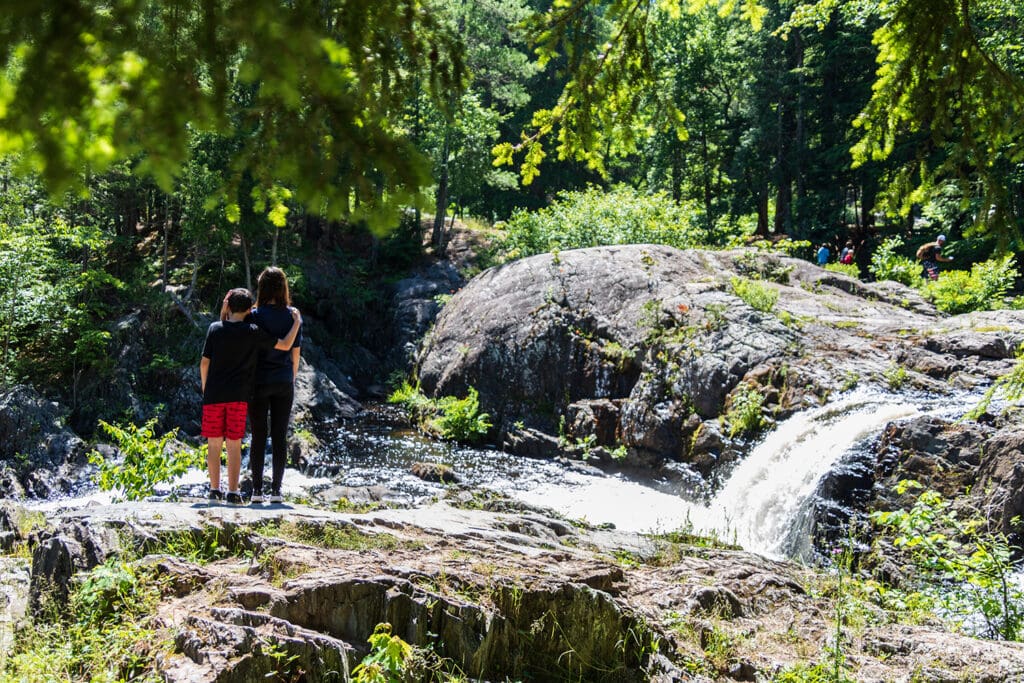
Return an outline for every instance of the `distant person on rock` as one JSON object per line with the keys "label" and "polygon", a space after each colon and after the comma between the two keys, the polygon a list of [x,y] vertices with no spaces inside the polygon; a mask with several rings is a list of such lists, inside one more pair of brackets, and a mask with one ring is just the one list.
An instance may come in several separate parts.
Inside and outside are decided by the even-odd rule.
{"label": "distant person on rock", "polygon": [[939,272],[939,262],[953,262],[953,257],[946,257],[942,255],[941,251],[946,241],[945,235],[939,234],[935,241],[924,244],[917,250],[916,254],[917,260],[921,261],[922,267],[921,276],[926,279],[937,280]]}
{"label": "distant person on rock", "polygon": [[817,263],[820,267],[824,267],[828,262],[830,255],[830,251],[826,243],[822,243],[819,248],[817,252]]}
{"label": "distant person on rock", "polygon": [[848,240],[840,253],[839,262],[845,264],[850,264],[853,262],[851,254],[854,250],[854,244],[852,240]]}
{"label": "distant person on rock", "polygon": [[285,337],[277,338],[246,319],[253,305],[252,295],[246,288],[229,290],[223,302],[220,320],[209,325],[200,365],[200,373],[203,401],[201,434],[208,440],[207,464],[210,480],[208,497],[212,502],[226,499],[220,488],[221,452],[227,447],[228,488],[226,501],[231,504],[242,504],[239,486],[241,459],[241,440],[244,435],[248,401],[252,393],[254,374],[261,350],[275,348],[286,351],[292,348],[301,324],[301,317],[297,309],[290,309],[291,326]]}
{"label": "distant person on rock", "polygon": [[[265,502],[282,503],[282,484],[287,458],[287,432],[294,394],[294,382],[298,371],[302,336],[301,327],[290,348],[283,350],[279,347],[261,351],[256,370],[254,393],[249,400],[249,413],[252,431],[250,466],[253,484],[251,503],[256,504]],[[274,336],[281,336],[291,325],[289,285],[284,271],[276,266],[263,269],[257,280],[257,304],[250,319],[262,329]],[[263,478],[268,432],[268,411],[269,415],[269,432],[272,448],[272,479],[269,499],[263,496]]]}

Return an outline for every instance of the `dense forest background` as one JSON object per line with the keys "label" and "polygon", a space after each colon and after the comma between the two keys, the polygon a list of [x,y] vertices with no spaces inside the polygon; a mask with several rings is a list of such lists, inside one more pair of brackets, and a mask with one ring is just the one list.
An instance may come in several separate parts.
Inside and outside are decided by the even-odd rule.
{"label": "dense forest background", "polygon": [[279,263],[288,271],[296,302],[311,322],[311,340],[367,383],[396,369],[354,350],[378,347],[387,314],[386,285],[444,251],[456,218],[487,233],[493,246],[479,266],[545,250],[613,241],[657,240],[680,246],[719,247],[782,238],[807,259],[818,244],[856,243],[862,276],[882,241],[911,258],[917,245],[945,232],[958,269],[1021,250],[1024,221],[1024,24],[1024,8],[1015,0],[931,0],[710,3],[532,0],[458,0],[292,3],[206,0],[193,2],[1,3],[0,49],[0,384],[31,382],[67,402],[76,428],[90,433],[98,417],[141,410],[118,402],[108,376],[127,360],[118,355],[126,337],[145,338],[145,358],[132,359],[132,382],[158,399],[176,380],[175,369],[196,364],[206,323],[227,287],[252,284],[262,266]]}

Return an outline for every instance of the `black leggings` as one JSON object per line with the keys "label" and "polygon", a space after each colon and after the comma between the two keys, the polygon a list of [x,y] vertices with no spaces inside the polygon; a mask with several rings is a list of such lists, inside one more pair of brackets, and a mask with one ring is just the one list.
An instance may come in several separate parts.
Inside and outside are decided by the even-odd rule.
{"label": "black leggings", "polygon": [[272,493],[279,494],[287,461],[287,445],[286,436],[293,399],[293,383],[275,383],[256,386],[253,398],[249,403],[249,414],[252,431],[250,462],[254,495],[261,494],[262,490],[266,445],[268,433],[268,408],[270,417],[269,423],[273,457],[272,464]]}

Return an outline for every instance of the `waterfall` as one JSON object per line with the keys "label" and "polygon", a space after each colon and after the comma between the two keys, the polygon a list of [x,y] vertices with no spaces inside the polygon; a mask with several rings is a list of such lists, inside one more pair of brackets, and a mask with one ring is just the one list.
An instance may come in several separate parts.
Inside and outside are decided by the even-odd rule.
{"label": "waterfall", "polygon": [[774,556],[787,554],[783,545],[790,529],[800,516],[820,480],[840,458],[860,441],[881,431],[888,422],[920,414],[920,409],[898,397],[861,394],[850,396],[834,404],[800,413],[787,420],[765,438],[734,470],[728,480],[709,505],[692,514],[695,527],[716,531],[723,538],[734,540],[746,549]]}
{"label": "waterfall", "polygon": [[681,528],[716,536],[725,542],[735,542],[748,550],[775,557],[789,554],[786,539],[800,519],[819,480],[847,452],[864,439],[879,434],[888,422],[921,414],[925,410],[903,395],[855,392],[827,405],[803,411],[782,422],[733,470],[718,492],[707,505],[688,502],[670,493],[658,491],[619,477],[595,477],[569,472],[562,481],[548,483],[512,494],[530,503],[554,508],[570,517],[581,517],[592,523],[614,523],[617,528],[639,532],[665,532]]}

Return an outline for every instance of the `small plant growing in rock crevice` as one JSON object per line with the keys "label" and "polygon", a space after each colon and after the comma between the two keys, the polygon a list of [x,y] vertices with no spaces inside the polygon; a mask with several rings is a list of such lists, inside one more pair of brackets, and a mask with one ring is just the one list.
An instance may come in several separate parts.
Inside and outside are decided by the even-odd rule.
{"label": "small plant growing in rock crevice", "polygon": [[779,295],[775,289],[750,279],[739,277],[732,277],[730,282],[733,293],[754,309],[763,312],[771,312],[775,306]]}
{"label": "small plant growing in rock crevice", "polygon": [[897,391],[905,385],[908,379],[907,372],[903,366],[893,364],[882,374],[890,390]]}
{"label": "small plant growing in rock crevice", "polygon": [[755,387],[749,386],[734,392],[730,400],[729,409],[723,418],[730,438],[742,435],[751,435],[761,429],[764,424],[764,419],[761,413],[764,402],[764,394]]}
{"label": "small plant growing in rock crevice", "polygon": [[993,400],[1000,399],[1011,402],[1024,398],[1024,344],[1022,344],[1016,354],[1017,361],[1013,368],[1007,373],[998,378],[986,392],[979,404],[967,414],[970,419],[977,419],[987,411]]}
{"label": "small plant growing in rock crevice", "polygon": [[390,683],[404,680],[412,663],[414,651],[412,646],[399,637],[391,634],[391,623],[382,623],[377,625],[368,640],[371,646],[371,651],[352,671],[352,683]]}
{"label": "small plant growing in rock crevice", "polygon": [[401,405],[408,412],[410,419],[426,431],[442,438],[467,443],[476,443],[486,436],[492,426],[489,414],[480,411],[479,395],[475,387],[469,387],[468,394],[465,398],[446,396],[439,399],[432,399],[423,394],[419,384],[413,385],[407,380],[389,396],[388,402]]}

